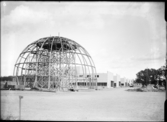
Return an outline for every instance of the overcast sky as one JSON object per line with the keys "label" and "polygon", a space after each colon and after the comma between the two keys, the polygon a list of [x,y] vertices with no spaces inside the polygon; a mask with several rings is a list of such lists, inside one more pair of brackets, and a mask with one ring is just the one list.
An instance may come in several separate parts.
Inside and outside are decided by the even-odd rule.
{"label": "overcast sky", "polygon": [[39,39],[40,38],[50,36],[58,36],[58,32],[60,32],[60,36],[66,37],[75,41],[81,45],[89,52],[93,59],[98,73],[104,73],[108,71],[119,74],[121,77],[132,78],[136,78],[136,73],[141,70],[147,68],[158,68],[165,65],[166,41],[166,23],[164,19],[164,11],[165,7],[163,2],[1,2],[1,76],[13,75],[14,65],[19,55],[28,44]]}

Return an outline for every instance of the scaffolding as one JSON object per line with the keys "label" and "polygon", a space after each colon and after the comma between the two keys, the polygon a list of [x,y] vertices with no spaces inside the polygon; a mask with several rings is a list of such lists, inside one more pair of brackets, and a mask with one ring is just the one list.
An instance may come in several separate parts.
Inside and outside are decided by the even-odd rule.
{"label": "scaffolding", "polygon": [[96,89],[97,87],[96,68],[92,59],[88,52],[81,45],[70,39],[58,36],[51,36],[53,37],[48,37],[42,38],[30,44],[22,51],[17,60],[14,67],[14,71],[13,71],[17,85],[23,85],[26,89],[26,87],[31,88],[36,88],[40,90],[46,90],[53,91],[69,89],[79,89],[81,85],[77,85],[84,83],[84,87],[91,89]]}

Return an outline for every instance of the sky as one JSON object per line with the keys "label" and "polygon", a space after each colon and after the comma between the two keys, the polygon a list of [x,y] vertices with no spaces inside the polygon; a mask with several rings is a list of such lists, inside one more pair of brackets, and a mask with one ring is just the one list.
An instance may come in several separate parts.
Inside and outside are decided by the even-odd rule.
{"label": "sky", "polygon": [[153,68],[157,69],[164,65],[165,65],[166,47],[166,23],[164,18],[165,8],[164,2],[17,2],[9,2],[3,1],[1,4],[1,70],[1,76],[8,76],[13,74],[14,65],[19,55],[27,45],[41,38],[51,36],[57,36],[59,35],[73,40],[83,46],[90,54],[96,66],[97,73],[104,73],[109,71],[115,74],[119,74],[121,78],[125,77],[131,79],[135,79],[137,72],[146,68]]}

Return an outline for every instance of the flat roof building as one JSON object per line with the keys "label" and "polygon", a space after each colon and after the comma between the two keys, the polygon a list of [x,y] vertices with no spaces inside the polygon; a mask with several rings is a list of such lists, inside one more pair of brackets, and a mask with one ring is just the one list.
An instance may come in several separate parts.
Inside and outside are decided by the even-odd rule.
{"label": "flat roof building", "polygon": [[112,72],[108,71],[105,73],[97,73],[97,86],[100,86],[110,88],[120,87],[124,86],[128,86],[128,84],[132,83],[130,82],[132,81],[124,77],[122,79],[121,76],[119,74],[115,74],[115,76]]}
{"label": "flat roof building", "polygon": [[115,87],[119,87],[121,84],[120,75],[116,74],[115,76],[112,72],[107,71],[107,73],[97,73],[97,85],[100,86],[107,87],[108,88]]}

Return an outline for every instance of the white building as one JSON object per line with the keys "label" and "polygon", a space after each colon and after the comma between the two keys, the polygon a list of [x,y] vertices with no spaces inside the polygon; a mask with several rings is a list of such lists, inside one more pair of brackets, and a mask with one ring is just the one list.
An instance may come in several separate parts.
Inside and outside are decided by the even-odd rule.
{"label": "white building", "polygon": [[127,87],[131,82],[132,84],[132,80],[125,78],[126,77],[121,78],[120,75],[117,74],[115,75],[112,73],[108,71],[106,72],[108,73],[97,73],[97,85],[99,86],[108,87],[106,88],[120,87],[120,86]]}
{"label": "white building", "polygon": [[119,87],[121,83],[120,78],[120,76],[118,74],[114,75],[114,74],[108,71],[106,72],[108,73],[97,73],[97,85],[99,86],[103,86],[108,88],[115,87]]}
{"label": "white building", "polygon": [[121,86],[126,86],[126,78],[124,77],[125,78],[121,78]]}
{"label": "white building", "polygon": [[[92,76],[97,78],[97,86],[100,86],[110,88],[118,87],[123,86],[128,86],[129,80],[124,77],[125,78],[121,78],[120,75],[116,74],[115,76],[112,72],[107,71],[106,73],[98,73],[94,76]],[[80,79],[79,81],[78,79],[78,82],[80,85],[87,86],[87,85],[86,81],[85,81],[81,79],[87,77],[87,75],[86,73],[84,77],[82,71],[81,67],[78,66],[77,68],[77,72],[78,76]]]}
{"label": "white building", "polygon": [[114,83],[113,74],[110,72],[106,72],[108,73],[97,73],[97,85],[99,86],[103,86],[108,88],[113,87],[114,87]]}
{"label": "white building", "polygon": [[114,77],[114,83],[116,83],[116,87],[122,86],[121,85],[121,80],[119,75],[117,73]]}

